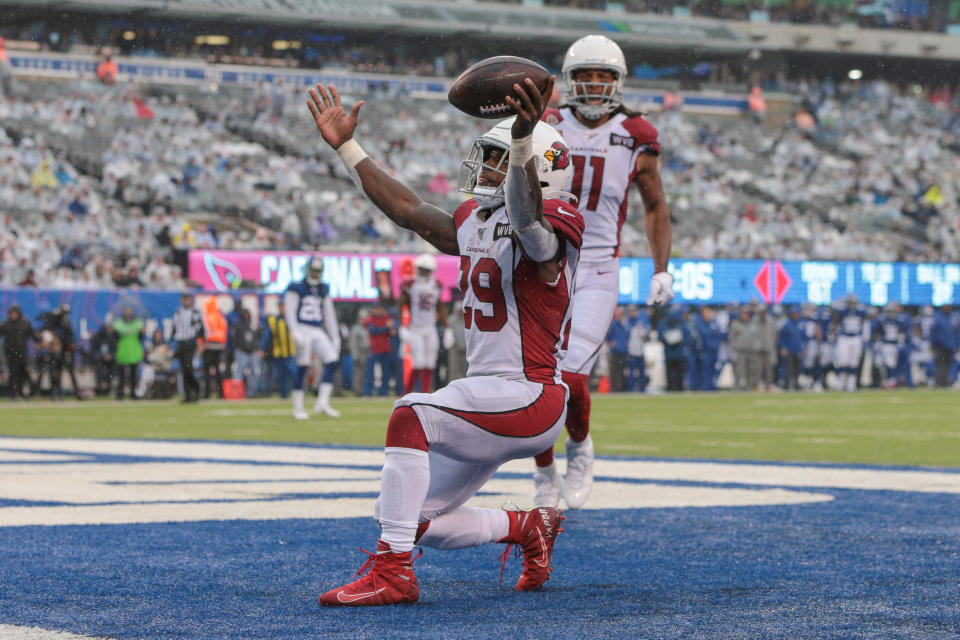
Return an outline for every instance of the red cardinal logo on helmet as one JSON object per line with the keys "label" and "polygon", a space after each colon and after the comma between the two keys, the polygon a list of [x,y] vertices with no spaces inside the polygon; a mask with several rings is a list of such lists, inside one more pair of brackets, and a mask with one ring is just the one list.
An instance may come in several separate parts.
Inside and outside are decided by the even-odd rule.
{"label": "red cardinal logo on helmet", "polygon": [[544,157],[552,163],[553,170],[564,169],[569,165],[569,149],[559,141],[555,141],[551,146],[544,154]]}

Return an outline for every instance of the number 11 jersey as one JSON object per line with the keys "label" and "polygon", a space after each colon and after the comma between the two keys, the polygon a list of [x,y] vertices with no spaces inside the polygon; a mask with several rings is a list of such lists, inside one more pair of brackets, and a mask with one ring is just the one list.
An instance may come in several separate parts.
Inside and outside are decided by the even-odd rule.
{"label": "number 11 jersey", "polygon": [[642,153],[660,154],[657,129],[642,116],[615,112],[607,122],[596,128],[588,128],[579,121],[569,107],[546,110],[541,119],[556,128],[561,134],[569,147],[574,170],[570,191],[578,200],[575,205],[582,215],[586,224],[581,255],[582,261],[600,261],[619,255],[620,231],[626,219],[630,188],[636,176],[637,157]]}
{"label": "number 11 jersey", "polygon": [[569,333],[571,302],[583,231],[583,219],[574,207],[559,199],[544,200],[544,216],[557,233],[562,257],[560,275],[555,283],[544,282],[537,273],[535,263],[525,256],[513,234],[504,206],[500,206],[483,221],[478,214],[478,204],[474,199],[463,203],[454,213],[460,257],[459,284],[463,299],[466,340],[467,376],[495,376],[510,380],[555,384],[560,382],[557,364],[565,349]]}

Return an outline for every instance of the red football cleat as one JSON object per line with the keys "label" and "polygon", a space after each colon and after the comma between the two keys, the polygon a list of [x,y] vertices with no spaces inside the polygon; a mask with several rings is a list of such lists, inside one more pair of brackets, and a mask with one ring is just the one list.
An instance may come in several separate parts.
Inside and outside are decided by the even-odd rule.
{"label": "red football cleat", "polygon": [[549,579],[552,568],[550,561],[556,536],[564,530],[560,526],[565,518],[557,507],[539,507],[523,512],[507,512],[511,519],[509,535],[499,541],[509,543],[500,558],[502,563],[501,572],[509,557],[515,543],[522,548],[524,569],[515,587],[516,591],[529,591],[538,589]]}
{"label": "red football cleat", "polygon": [[[419,589],[417,579],[412,568],[412,562],[423,553],[413,557],[412,552],[392,553],[388,543],[378,539],[377,554],[362,550],[370,556],[357,573],[363,577],[336,589],[326,592],[319,597],[319,604],[329,606],[375,606],[417,602],[419,598]],[[363,575],[369,567],[369,572]]]}

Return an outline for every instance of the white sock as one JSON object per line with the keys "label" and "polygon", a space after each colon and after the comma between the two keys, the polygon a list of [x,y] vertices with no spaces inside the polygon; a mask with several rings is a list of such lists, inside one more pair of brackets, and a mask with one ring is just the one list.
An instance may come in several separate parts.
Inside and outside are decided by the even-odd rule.
{"label": "white sock", "polygon": [[304,412],[304,396],[305,392],[302,390],[293,390],[291,396],[292,396],[294,411],[297,412]]}
{"label": "white sock", "polygon": [[322,406],[328,406],[333,387],[333,383],[323,382],[319,385],[317,405]]}
{"label": "white sock", "polygon": [[478,546],[499,540],[509,535],[509,518],[506,512],[500,509],[485,509],[462,506],[434,518],[420,541],[421,545],[439,549],[455,549]]}
{"label": "white sock", "polygon": [[381,527],[381,539],[390,544],[392,551],[401,553],[412,550],[414,543],[420,515],[428,490],[430,478],[430,467],[428,453],[422,450],[398,447],[388,447],[384,450],[386,455],[381,475],[381,487],[379,503],[379,520]]}
{"label": "white sock", "polygon": [[556,478],[560,476],[556,463],[556,461],[552,461],[549,466],[541,467],[535,465],[535,470],[540,473],[547,475],[553,478]]}

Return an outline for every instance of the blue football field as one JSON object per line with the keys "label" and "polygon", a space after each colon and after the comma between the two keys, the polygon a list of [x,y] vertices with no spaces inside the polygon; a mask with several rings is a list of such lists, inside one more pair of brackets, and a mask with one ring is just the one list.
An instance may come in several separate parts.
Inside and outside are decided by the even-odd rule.
{"label": "blue football field", "polygon": [[[108,452],[79,440],[0,439],[0,486],[0,568],[0,637],[26,637],[24,627],[106,638],[871,638],[960,638],[960,472],[924,469],[746,464],[599,459],[597,500],[602,504],[605,490],[698,501],[698,506],[647,506],[570,511],[555,551],[553,577],[539,593],[513,593],[521,562],[512,558],[499,586],[499,545],[456,551],[427,550],[415,565],[421,585],[421,602],[414,606],[328,610],[317,605],[317,594],[345,582],[367,557],[358,548],[372,549],[378,532],[371,517],[280,518],[169,522],[118,522],[170,518],[141,510],[160,503],[150,490],[242,490],[251,470],[265,478],[239,497],[198,494],[193,502],[209,509],[253,503],[272,510],[299,499],[363,510],[375,494],[366,484],[376,477],[376,450],[272,445],[266,455],[242,445],[192,451],[124,452],[120,441]],[[104,495],[30,499],[31,490],[59,477],[103,487]],[[529,482],[527,474],[512,469],[497,476],[503,487]],[[713,494],[721,504],[737,497],[753,504],[710,506]],[[256,495],[262,485],[280,489],[268,496]],[[299,474],[316,474],[312,490]],[[706,469],[715,479],[690,479]],[[346,453],[359,456],[355,462],[340,460]],[[140,498],[123,497],[130,486]]]}

